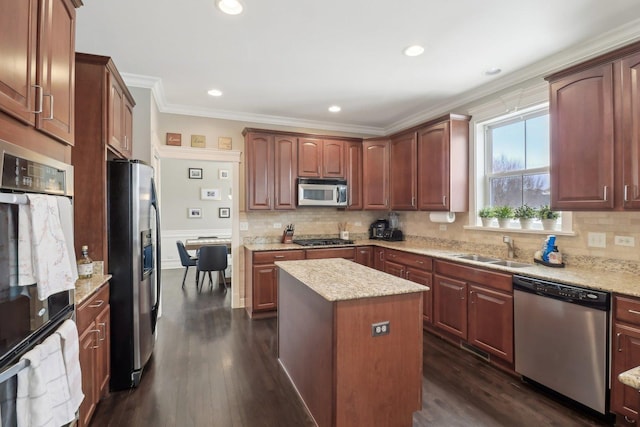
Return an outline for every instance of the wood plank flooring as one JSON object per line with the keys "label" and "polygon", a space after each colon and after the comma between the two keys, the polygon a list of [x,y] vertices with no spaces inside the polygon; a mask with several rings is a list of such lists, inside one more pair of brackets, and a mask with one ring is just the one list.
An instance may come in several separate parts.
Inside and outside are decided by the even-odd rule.
{"label": "wood plank flooring", "polygon": [[[189,273],[184,291],[180,290],[183,270],[163,270],[163,316],[159,322],[159,336],[153,356],[144,373],[139,387],[134,390],[112,393],[98,405],[91,426],[130,426],[301,427],[314,425],[277,361],[276,319],[249,320],[243,309],[230,309],[231,292],[224,293],[217,288],[211,291],[206,286],[201,294],[195,291],[193,272]],[[606,424],[567,407],[533,390],[518,379],[493,368],[474,356],[431,335],[425,333],[423,395],[423,410],[414,414],[413,426],[601,426]]]}

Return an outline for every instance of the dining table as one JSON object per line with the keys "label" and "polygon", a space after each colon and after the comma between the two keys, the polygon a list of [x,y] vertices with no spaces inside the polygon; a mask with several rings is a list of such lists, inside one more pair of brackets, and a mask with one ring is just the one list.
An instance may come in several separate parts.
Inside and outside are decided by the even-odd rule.
{"label": "dining table", "polygon": [[[197,250],[204,246],[219,245],[226,245],[228,254],[231,254],[231,245],[232,241],[230,237],[221,237],[210,236],[206,237],[199,237],[195,239],[185,239],[185,248],[188,250]],[[226,277],[227,285],[231,285],[231,277]],[[199,272],[200,271],[196,270],[196,284],[199,279]]]}

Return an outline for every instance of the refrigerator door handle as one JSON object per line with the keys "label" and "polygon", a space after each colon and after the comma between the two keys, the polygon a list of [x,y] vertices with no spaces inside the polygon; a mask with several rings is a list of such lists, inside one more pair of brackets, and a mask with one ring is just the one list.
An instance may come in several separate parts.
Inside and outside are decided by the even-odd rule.
{"label": "refrigerator door handle", "polygon": [[152,331],[155,332],[159,308],[161,285],[161,270],[160,266],[161,254],[161,245],[160,218],[157,194],[153,178],[151,181],[151,204],[154,209],[156,224],[156,263],[155,267],[156,279],[156,300],[152,308]]}

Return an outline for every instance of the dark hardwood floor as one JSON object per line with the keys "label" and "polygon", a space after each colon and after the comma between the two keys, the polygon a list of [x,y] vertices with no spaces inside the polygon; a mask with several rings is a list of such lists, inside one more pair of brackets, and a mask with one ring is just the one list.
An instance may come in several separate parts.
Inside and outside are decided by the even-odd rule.
{"label": "dark hardwood floor", "polygon": [[[185,291],[181,290],[182,270],[163,270],[163,316],[159,322],[159,336],[153,356],[144,373],[139,387],[134,390],[112,393],[98,405],[91,426],[181,426],[252,427],[256,426],[299,427],[314,425],[277,361],[276,319],[250,321],[243,309],[230,309],[231,292],[224,293],[217,288],[210,292],[207,286],[200,294],[195,291],[194,274],[190,270]],[[493,368],[474,356],[434,336],[425,333],[423,396],[423,410],[414,414],[414,426],[591,426],[608,425],[569,408],[533,390],[518,379]]]}

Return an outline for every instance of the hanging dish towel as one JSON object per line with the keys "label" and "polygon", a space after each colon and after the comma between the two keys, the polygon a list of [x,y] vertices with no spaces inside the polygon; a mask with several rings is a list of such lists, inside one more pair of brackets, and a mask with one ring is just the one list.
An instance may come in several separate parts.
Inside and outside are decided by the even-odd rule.
{"label": "hanging dish towel", "polygon": [[24,286],[37,283],[38,299],[44,300],[53,294],[67,290],[74,289],[77,276],[77,270],[71,259],[61,222],[58,202],[54,196],[28,194],[29,205],[19,205],[18,244],[18,253],[19,285]]}
{"label": "hanging dish towel", "polygon": [[82,381],[81,370],[79,362],[79,341],[77,327],[73,320],[68,319],[60,326],[56,332],[61,337],[62,343],[62,351],[69,390],[71,404],[74,412],[78,409],[84,397],[82,390]]}
{"label": "hanging dish towel", "polygon": [[75,411],[72,406],[61,347],[60,335],[54,333],[40,344],[20,358],[29,360],[29,365],[18,373],[18,380],[16,406],[17,412],[17,427],[56,427],[64,425],[75,419]]}

